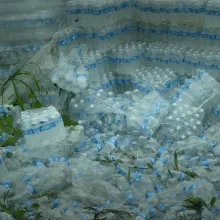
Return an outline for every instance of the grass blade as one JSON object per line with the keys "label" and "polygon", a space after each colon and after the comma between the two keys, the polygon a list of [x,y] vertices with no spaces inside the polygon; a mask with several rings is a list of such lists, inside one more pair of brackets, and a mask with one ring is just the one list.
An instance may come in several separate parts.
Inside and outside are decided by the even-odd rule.
{"label": "grass blade", "polygon": [[213,207],[217,199],[216,197],[213,197],[210,202],[210,205]]}
{"label": "grass blade", "polygon": [[129,169],[128,174],[128,180],[130,183],[131,173],[131,169]]}
{"label": "grass blade", "polygon": [[182,171],[183,173],[191,177],[192,178],[201,178],[194,172],[192,172],[188,170],[184,170],[186,171]]}
{"label": "grass blade", "polygon": [[0,92],[1,97],[2,95],[2,107],[4,103],[3,99],[5,98],[3,96],[6,89],[5,86],[6,88],[7,84],[15,78],[18,73],[19,75],[19,73],[21,69],[19,69],[11,75],[9,77],[3,84],[1,87]]}
{"label": "grass blade", "polygon": [[172,179],[173,177],[173,176],[170,170],[168,170],[168,172],[171,177]]}
{"label": "grass blade", "polygon": [[40,87],[38,81],[34,75],[32,73],[28,72],[21,72],[16,76],[22,75],[26,75],[32,78],[35,83],[36,86],[39,92],[40,92]]}
{"label": "grass blade", "polygon": [[39,71],[41,74],[42,75],[43,75],[42,71],[40,67],[37,63],[33,62],[29,62],[28,65],[33,64],[35,64],[39,70]]}
{"label": "grass blade", "polygon": [[33,90],[27,83],[23,81],[18,79],[13,79],[21,83],[27,87],[33,95],[37,103],[40,103],[35,94]]}
{"label": "grass blade", "polygon": [[179,170],[178,161],[178,156],[176,151],[175,150],[174,156],[174,160],[175,170]]}

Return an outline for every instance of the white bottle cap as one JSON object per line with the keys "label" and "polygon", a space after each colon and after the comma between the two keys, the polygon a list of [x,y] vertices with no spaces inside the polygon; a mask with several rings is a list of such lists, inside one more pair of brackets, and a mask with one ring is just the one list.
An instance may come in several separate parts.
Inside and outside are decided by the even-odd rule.
{"label": "white bottle cap", "polygon": [[173,134],[174,133],[174,129],[170,129],[170,133]]}
{"label": "white bottle cap", "polygon": [[191,136],[192,133],[189,131],[187,131],[187,135]]}
{"label": "white bottle cap", "polygon": [[184,135],[182,135],[181,138],[183,140],[187,137]]}
{"label": "white bottle cap", "polygon": [[168,117],[169,120],[173,120],[173,117],[171,116]]}

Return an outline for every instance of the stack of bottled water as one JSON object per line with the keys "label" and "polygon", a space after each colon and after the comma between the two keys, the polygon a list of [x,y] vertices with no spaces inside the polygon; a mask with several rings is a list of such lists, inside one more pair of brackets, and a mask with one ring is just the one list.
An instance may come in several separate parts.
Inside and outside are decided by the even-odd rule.
{"label": "stack of bottled water", "polygon": [[113,0],[109,1],[105,0],[101,1],[95,0],[84,1],[77,0],[79,1],[67,1],[66,5],[67,23],[70,26],[77,26],[92,27],[99,28],[103,26],[114,24],[118,22],[120,22],[124,20],[130,20],[132,17],[133,8],[131,6],[131,0],[123,0],[117,1]]}
{"label": "stack of bottled water", "polygon": [[138,69],[134,72],[131,75],[131,80],[133,87],[147,94],[151,91],[155,90],[159,92],[163,96],[167,98],[171,97],[174,92],[174,89],[179,86],[179,81],[178,77],[171,69],[167,68],[165,70],[157,66],[155,67],[149,67],[145,68],[145,67]]}
{"label": "stack of bottled water", "polygon": [[185,69],[189,72],[194,72],[196,67],[197,69],[198,67],[206,69],[214,78],[218,79],[219,77],[219,65],[220,53],[219,51],[203,50],[190,49],[186,52],[185,57],[185,62],[184,60],[185,65]]}
{"label": "stack of bottled water", "polygon": [[83,54],[82,59],[82,63],[84,67],[85,67],[89,74],[88,75],[88,79],[90,82],[99,80],[105,72],[108,72],[108,66],[106,65],[107,57],[106,58],[105,54],[101,54],[99,50],[95,50],[97,51],[89,51]]}
{"label": "stack of bottled water", "polygon": [[[175,94],[175,90],[180,84],[179,76],[175,74],[171,69],[167,68],[164,70],[157,66],[155,67],[145,67],[139,68],[132,72],[128,75],[122,74],[114,74],[111,72],[106,73],[95,83],[90,82],[90,88],[95,90],[99,89],[103,89],[106,93],[109,92],[113,92],[118,94],[122,94],[126,92],[129,92],[136,89],[137,90],[144,94],[147,94],[154,90],[158,91],[164,98],[168,99]],[[105,98],[106,96],[101,97]]]}
{"label": "stack of bottled water", "polygon": [[209,0],[201,1],[196,1],[188,0],[183,2],[179,1],[166,1],[160,0],[156,1],[150,0],[144,1],[146,0],[137,0],[135,3],[135,12],[137,20],[146,22],[159,24],[162,23],[168,23],[172,25],[176,25],[176,24],[180,25],[182,24],[190,26],[192,25],[197,26],[202,26],[205,15],[204,10],[208,1]]}
{"label": "stack of bottled water", "polygon": [[150,65],[154,66],[158,66],[162,68],[166,68],[167,64],[168,64],[170,68],[179,74],[184,74],[185,72],[185,70],[180,68],[180,65],[178,64],[183,64],[185,55],[185,53],[187,50],[188,49],[184,46],[179,46],[171,44],[168,45],[160,42],[155,42],[157,43],[151,43],[147,49],[147,51],[145,55],[145,60],[149,62]]}
{"label": "stack of bottled water", "polygon": [[[24,137],[26,142],[27,147],[41,147],[46,145],[47,144],[55,143],[59,141],[62,141],[66,136],[66,130],[63,123],[62,119],[59,113],[53,106],[49,106],[44,108],[29,110],[21,112],[21,121],[22,129],[24,133]],[[41,140],[40,144],[39,140]]]}
{"label": "stack of bottled water", "polygon": [[103,78],[104,74],[104,73],[109,72],[109,71],[114,72],[120,75],[124,74],[128,75],[131,73],[140,66],[143,65],[143,58],[142,56],[147,43],[139,42],[130,42],[132,43],[127,43],[123,45],[121,44],[116,48],[110,51],[106,54],[107,53],[101,53],[100,50],[92,51],[85,51],[82,56],[82,63],[88,71],[89,73],[89,80],[90,82],[95,81],[99,81],[102,76]]}
{"label": "stack of bottled water", "polygon": [[218,17],[219,17],[220,5],[218,0],[211,0],[209,1],[208,2],[206,8],[206,14],[204,22],[204,26],[208,28],[219,28],[220,26],[218,20],[219,20]]}
{"label": "stack of bottled water", "polygon": [[201,136],[202,134],[202,122],[205,115],[205,111],[201,108],[197,108],[193,106],[187,105],[184,101],[182,105],[181,103],[175,103],[171,105],[170,111],[171,111],[168,117],[165,119],[164,124],[165,124],[163,129],[165,130],[168,137],[175,141],[178,140],[185,140],[192,136],[193,135],[197,136]]}
{"label": "stack of bottled water", "polygon": [[80,93],[80,92],[88,86],[87,76],[88,76],[86,69],[82,65],[80,66],[74,66],[74,64],[70,63],[68,59],[65,59],[64,57],[59,60],[58,66],[54,69],[51,77],[51,81],[55,84],[57,84],[60,88],[64,89],[69,92],[72,92],[76,94]]}
{"label": "stack of bottled water", "polygon": [[114,49],[110,52],[110,60],[112,64],[110,68],[112,70],[110,71],[116,72],[119,74],[124,74],[128,75],[132,73],[134,70],[138,69],[141,64],[143,64],[143,53],[146,47],[146,43],[144,42],[130,42],[132,43],[127,43],[123,45],[122,44],[118,47]]}
{"label": "stack of bottled water", "polygon": [[207,111],[213,108],[215,104],[218,104],[218,97],[220,93],[220,86],[218,82],[206,72],[202,70],[197,70],[197,73],[192,79],[186,80],[185,84],[179,89],[178,88],[177,93],[173,98],[173,100],[177,103],[182,103],[190,105],[197,107],[201,107],[206,111]]}
{"label": "stack of bottled water", "polygon": [[136,41],[137,37],[135,30],[134,32],[135,27],[133,22],[127,21],[122,21],[124,22],[119,22],[111,25],[105,26],[99,29],[92,27],[87,28],[79,27],[68,27],[59,31],[55,33],[54,39],[60,47],[69,47],[83,44],[87,45],[89,50],[95,50],[99,49],[100,52],[103,53],[113,49],[122,43]]}
{"label": "stack of bottled water", "polygon": [[[7,56],[7,62],[13,65],[22,61],[27,61],[32,58],[32,56],[36,54],[48,40],[50,40],[53,35],[57,30],[60,17],[64,12],[64,8],[63,8],[65,0],[55,0],[49,3],[43,0],[38,2],[25,0],[20,2],[15,2],[10,0],[8,1],[1,1],[0,6],[0,26],[1,56]],[[0,60],[1,64],[5,64],[4,60]]]}

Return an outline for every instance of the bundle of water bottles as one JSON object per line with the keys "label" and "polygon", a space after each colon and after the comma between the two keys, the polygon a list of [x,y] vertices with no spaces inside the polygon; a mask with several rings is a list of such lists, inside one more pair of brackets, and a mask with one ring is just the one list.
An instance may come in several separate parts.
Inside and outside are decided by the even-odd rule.
{"label": "bundle of water bottles", "polygon": [[[74,42],[75,45],[85,43],[92,49],[100,48],[106,51],[114,48],[117,44],[112,47],[112,43],[119,41],[123,43],[130,40],[143,40],[151,41],[180,42],[185,41],[185,43],[192,47],[197,47],[206,49],[211,48],[215,49],[219,42],[220,37],[218,19],[220,12],[218,1],[214,0],[195,1],[191,0],[184,2],[178,0],[174,1],[144,1],[140,0],[102,1],[67,1],[67,0],[48,2],[44,0],[38,3],[32,1],[30,2],[24,1],[17,3],[10,1],[5,5],[5,1],[1,2],[1,10],[0,25],[1,29],[0,62],[2,64],[14,65],[19,62],[25,62],[44,47],[47,42],[52,39],[61,46]],[[2,68],[0,71],[3,75],[11,73],[10,68]],[[61,27],[68,27],[61,30]]]}

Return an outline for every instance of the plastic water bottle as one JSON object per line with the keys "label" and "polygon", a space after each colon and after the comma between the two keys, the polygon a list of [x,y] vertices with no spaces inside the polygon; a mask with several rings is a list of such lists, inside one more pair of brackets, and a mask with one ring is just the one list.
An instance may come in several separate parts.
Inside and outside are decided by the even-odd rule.
{"label": "plastic water bottle", "polygon": [[220,105],[215,105],[211,110],[207,116],[208,124],[211,125],[217,124],[220,120]]}
{"label": "plastic water bottle", "polygon": [[116,136],[109,138],[109,139],[104,146],[101,151],[102,154],[106,156],[107,156],[116,148],[118,144],[118,141],[120,138],[119,134],[118,136]]}

